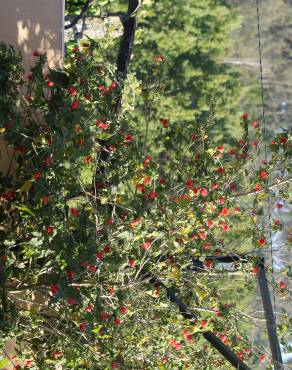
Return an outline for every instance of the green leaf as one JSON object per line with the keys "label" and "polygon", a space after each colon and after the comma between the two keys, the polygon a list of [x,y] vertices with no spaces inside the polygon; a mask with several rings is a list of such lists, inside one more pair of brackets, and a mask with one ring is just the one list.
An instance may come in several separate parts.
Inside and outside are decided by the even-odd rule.
{"label": "green leaf", "polygon": [[6,358],[2,358],[0,361],[0,369],[4,369],[9,362],[10,361]]}
{"label": "green leaf", "polygon": [[35,213],[32,211],[26,206],[22,204],[20,205],[15,205],[16,208],[22,211],[31,215],[31,216],[35,216]]}

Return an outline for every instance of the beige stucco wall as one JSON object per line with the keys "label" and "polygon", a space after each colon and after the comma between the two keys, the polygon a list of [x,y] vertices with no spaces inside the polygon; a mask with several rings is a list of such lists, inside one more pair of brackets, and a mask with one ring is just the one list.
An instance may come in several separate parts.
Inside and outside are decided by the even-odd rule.
{"label": "beige stucco wall", "polygon": [[[0,40],[17,48],[22,52],[24,64],[24,67],[27,71],[33,65],[36,58],[32,55],[34,50],[38,50],[43,53],[47,52],[48,62],[51,67],[60,68],[62,63],[64,31],[63,27],[64,11],[64,0],[2,0],[0,12]],[[3,139],[0,134],[0,172],[7,173],[13,152],[6,147]]]}

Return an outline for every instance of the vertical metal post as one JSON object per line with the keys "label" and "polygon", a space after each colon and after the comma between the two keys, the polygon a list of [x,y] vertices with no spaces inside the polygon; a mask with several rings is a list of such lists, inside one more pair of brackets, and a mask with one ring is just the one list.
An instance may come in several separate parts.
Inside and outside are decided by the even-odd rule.
{"label": "vertical metal post", "polygon": [[268,282],[265,269],[264,260],[262,259],[258,266],[259,268],[258,278],[259,286],[261,294],[263,306],[265,314],[267,328],[272,356],[275,370],[284,370],[283,362],[281,354],[281,351],[277,334],[277,328],[275,319],[269,290],[268,286]]}

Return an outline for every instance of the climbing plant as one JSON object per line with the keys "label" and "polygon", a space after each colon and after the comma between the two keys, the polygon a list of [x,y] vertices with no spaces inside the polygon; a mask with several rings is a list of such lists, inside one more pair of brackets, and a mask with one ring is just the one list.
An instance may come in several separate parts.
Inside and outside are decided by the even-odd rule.
{"label": "climbing plant", "polygon": [[[279,135],[269,144],[273,154],[267,163],[260,163],[261,122],[254,120],[245,113],[232,118],[241,122],[242,133],[234,147],[228,151],[224,145],[214,144],[208,130],[216,118],[216,101],[212,102],[201,118],[183,124],[163,115],[157,118],[151,139],[155,145],[148,145],[147,120],[152,116],[151,105],[165,90],[165,56],[160,54],[149,60],[151,80],[142,80],[140,84],[145,106],[149,107],[141,117],[134,119],[126,112],[116,115],[115,103],[122,92],[122,82],[114,67],[101,58],[98,42],[90,41],[70,48],[62,72],[45,69],[45,56],[34,51],[36,63],[29,74],[24,74],[20,66],[20,58],[11,49],[1,44],[1,60],[8,61],[1,75],[5,90],[0,99],[1,131],[7,144],[13,148],[14,154],[9,173],[2,177],[1,186],[1,328],[3,349],[9,337],[15,341],[14,355],[4,353],[1,365],[13,364],[15,368],[50,369],[178,369],[196,368],[205,369],[227,369],[230,365],[203,338],[202,333],[210,331],[251,367],[262,361],[268,367],[271,360],[269,353],[262,345],[255,346],[247,334],[256,317],[244,310],[238,297],[243,297],[242,289],[251,289],[256,281],[258,252],[268,247],[267,224],[256,224],[253,198],[259,210],[265,196],[275,188],[289,195],[290,183],[287,177],[279,179],[273,171],[278,161],[287,172],[291,150],[291,139],[288,132]],[[239,265],[239,273],[232,278],[232,295],[227,275],[207,256],[231,253],[251,252],[249,265]],[[179,295],[188,307],[197,314],[197,318],[190,321],[180,315],[164,287]],[[290,300],[287,277],[273,283],[282,297]],[[282,323],[283,338],[292,326],[286,315]],[[272,220],[274,227],[282,228],[278,220]],[[196,270],[199,260],[202,273]],[[157,283],[153,276],[159,278],[163,285]],[[239,227],[244,219],[245,229]],[[139,126],[146,123],[144,132]]]}

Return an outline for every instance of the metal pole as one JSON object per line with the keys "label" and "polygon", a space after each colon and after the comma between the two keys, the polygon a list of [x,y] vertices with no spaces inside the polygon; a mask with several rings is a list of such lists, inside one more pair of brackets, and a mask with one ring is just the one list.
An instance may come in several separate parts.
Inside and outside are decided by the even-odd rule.
{"label": "metal pole", "polygon": [[[197,317],[180,299],[173,291],[173,290],[167,287],[160,279],[153,275],[145,269],[141,271],[141,275],[143,279],[147,279],[151,284],[155,286],[159,286],[163,287],[166,291],[168,299],[172,302],[176,304],[182,316],[186,319],[191,321],[196,319]],[[212,332],[208,331],[209,332],[203,332],[202,334],[207,341],[218,351],[224,356],[226,360],[230,362],[236,369],[241,370],[251,370],[237,355],[216,336]]]}
{"label": "metal pole", "polygon": [[275,370],[284,370],[283,362],[281,354],[281,351],[277,334],[277,327],[274,314],[268,286],[268,282],[265,269],[264,261],[263,258],[258,266],[259,268],[258,278],[259,286],[261,294],[263,306],[265,314],[267,328],[269,339],[272,355]]}

